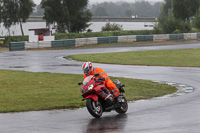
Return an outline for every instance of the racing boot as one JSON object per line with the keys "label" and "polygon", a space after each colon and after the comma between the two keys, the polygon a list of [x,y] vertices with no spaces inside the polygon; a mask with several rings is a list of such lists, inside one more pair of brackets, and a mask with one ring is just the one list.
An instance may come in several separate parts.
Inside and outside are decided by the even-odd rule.
{"label": "racing boot", "polygon": [[123,103],[124,102],[124,98],[122,97],[124,97],[121,93],[119,96],[115,98],[115,103]]}

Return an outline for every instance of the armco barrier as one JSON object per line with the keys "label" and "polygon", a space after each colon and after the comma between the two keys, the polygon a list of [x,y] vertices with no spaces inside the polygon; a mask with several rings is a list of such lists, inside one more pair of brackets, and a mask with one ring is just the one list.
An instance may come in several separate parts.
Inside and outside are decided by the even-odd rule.
{"label": "armco barrier", "polygon": [[69,40],[64,40],[64,47],[75,47],[75,39],[67,39]]}
{"label": "armco barrier", "polygon": [[197,39],[197,33],[190,33],[190,38],[188,39]]}
{"label": "armco barrier", "polygon": [[184,33],[184,39],[187,39],[185,40],[190,39],[198,39],[198,33]]}
{"label": "armco barrier", "polygon": [[118,37],[116,36],[111,36],[113,37],[108,37],[108,43],[117,43],[118,41]]}
{"label": "armco barrier", "polygon": [[118,43],[123,43],[132,42],[136,42],[137,41],[136,36],[137,35],[129,35],[127,36],[118,36]]}
{"label": "armco barrier", "polygon": [[153,35],[137,35],[136,37],[136,41],[139,41],[137,42],[142,41],[153,41]]}
{"label": "armco barrier", "polygon": [[160,34],[158,35],[154,35],[153,37],[154,41],[162,41],[169,40],[169,34]]}
{"label": "armco barrier", "polygon": [[170,34],[169,36],[169,40],[175,40],[184,39],[184,34]]}
{"label": "armco barrier", "polygon": [[85,38],[78,38],[76,39],[75,40],[75,44],[76,42],[75,46],[82,46],[87,45],[87,39]]}
{"label": "armco barrier", "polygon": [[76,47],[79,46],[87,45],[96,44],[98,43],[97,37],[94,37],[90,38],[79,38],[75,39],[75,45]]}
{"label": "armco barrier", "polygon": [[152,41],[163,41],[170,40],[189,39],[199,39],[200,37],[200,33],[183,33],[181,34],[167,34],[149,35],[135,35],[119,36],[101,37],[82,38],[73,39],[61,40],[57,40],[49,42],[38,42],[34,43],[16,42],[11,42],[10,45],[10,51],[23,50],[31,48],[36,48],[55,47],[74,47],[93,44],[113,43],[124,43],[129,42]]}
{"label": "armco barrier", "polygon": [[109,37],[98,37],[97,40],[97,44],[101,44],[110,43],[117,43],[118,41],[118,37],[116,36],[113,36]]}
{"label": "armco barrier", "polygon": [[64,42],[61,40],[57,40],[55,41],[51,41],[51,47],[64,47]]}
{"label": "armco barrier", "polygon": [[97,44],[101,44],[110,43],[108,41],[108,37],[98,37],[97,40]]}
{"label": "armco barrier", "polygon": [[93,37],[91,38],[86,38],[87,44],[87,45],[96,44],[98,43],[97,37]]}
{"label": "armco barrier", "polygon": [[11,42],[9,47],[9,51],[20,51],[25,50],[25,42]]}
{"label": "armco barrier", "polygon": [[197,38],[200,38],[200,33],[197,33]]}
{"label": "armco barrier", "polygon": [[[118,36],[118,43],[128,42],[128,36]],[[136,39],[135,38],[135,40],[136,40]]]}
{"label": "armco barrier", "polygon": [[34,49],[41,48],[47,48],[51,47],[51,41],[41,41],[37,42],[25,42],[25,49],[31,49],[36,48]]}
{"label": "armco barrier", "polygon": [[137,35],[128,35],[127,38],[127,42],[136,42],[137,41],[136,36]]}
{"label": "armco barrier", "polygon": [[51,46],[54,47],[64,47],[73,46],[71,47],[75,46],[75,39],[70,39],[66,40],[61,40],[51,41]]}

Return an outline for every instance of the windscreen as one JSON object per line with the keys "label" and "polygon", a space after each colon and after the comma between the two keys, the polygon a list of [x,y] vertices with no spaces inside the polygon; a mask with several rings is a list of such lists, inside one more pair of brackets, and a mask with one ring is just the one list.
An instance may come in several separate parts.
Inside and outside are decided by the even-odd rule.
{"label": "windscreen", "polygon": [[93,76],[89,76],[85,78],[83,82],[83,85],[86,86],[89,81],[90,81]]}

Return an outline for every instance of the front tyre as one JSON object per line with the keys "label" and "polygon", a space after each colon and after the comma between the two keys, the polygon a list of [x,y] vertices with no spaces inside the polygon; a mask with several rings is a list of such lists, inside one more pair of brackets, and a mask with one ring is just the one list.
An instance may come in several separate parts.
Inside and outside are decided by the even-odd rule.
{"label": "front tyre", "polygon": [[86,106],[89,112],[93,117],[100,118],[102,116],[103,110],[101,103],[99,101],[95,101],[92,99],[87,99],[86,102]]}
{"label": "front tyre", "polygon": [[115,109],[116,112],[120,114],[125,114],[126,113],[128,109],[128,105],[127,101],[125,97],[123,97],[122,100],[123,101],[119,103],[120,106],[116,108]]}

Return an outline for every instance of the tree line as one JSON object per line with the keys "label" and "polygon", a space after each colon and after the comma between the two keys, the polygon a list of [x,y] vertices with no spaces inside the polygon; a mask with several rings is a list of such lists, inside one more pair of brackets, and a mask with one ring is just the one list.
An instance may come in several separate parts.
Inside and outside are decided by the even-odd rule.
{"label": "tree line", "polygon": [[162,4],[162,2],[157,2],[153,4],[147,1],[142,1],[140,2],[133,3],[121,2],[115,2],[117,3],[109,2],[105,2],[100,4],[96,4],[89,6],[89,8],[94,16],[103,16],[120,17],[130,17],[135,14],[137,14],[138,17],[156,17],[158,16],[160,12],[160,8]]}
{"label": "tree line", "polygon": [[[89,26],[88,23],[90,20],[92,15],[90,11],[87,9],[88,1],[89,0],[42,0],[41,2],[41,6],[44,10],[44,18],[47,24],[47,25],[52,24],[57,24],[57,31],[60,32],[70,32],[68,33],[74,32],[78,33],[83,31]],[[9,28],[13,25],[20,24],[22,35],[24,35],[23,30],[22,23],[25,23],[34,9],[35,5],[35,3],[31,0],[0,0],[0,22],[3,22],[3,24],[9,31]]]}
{"label": "tree line", "polygon": [[11,26],[16,24],[19,23],[21,28],[22,35],[24,35],[23,29],[22,27],[22,23],[26,22],[30,14],[33,10],[33,8],[35,5],[35,3],[31,0],[0,0],[0,22],[3,22],[4,26],[9,30],[9,29]]}
{"label": "tree line", "polygon": [[42,0],[41,4],[37,6],[37,12],[33,12],[36,5],[32,0],[0,0],[1,4],[0,5],[0,20],[8,30],[11,26],[16,24],[20,24],[21,32],[23,36],[24,34],[22,24],[26,22],[30,15],[36,15],[34,16],[42,15],[46,21],[47,25],[52,24],[57,24],[57,31],[62,33],[67,32],[74,32],[78,33],[83,31],[89,26],[88,22],[90,21],[92,16],[112,16],[131,17],[131,15],[136,14],[142,17],[151,17],[156,16],[159,14],[161,3],[156,3],[152,5],[148,2],[143,2],[145,1],[133,3],[117,2],[118,3],[106,2],[99,4],[92,5],[88,5],[88,0]]}
{"label": "tree line", "polygon": [[155,28],[155,32],[156,31],[159,33],[175,33],[194,32],[198,32],[200,28],[200,0],[165,0],[161,8],[161,11],[158,18],[159,23],[158,24]]}
{"label": "tree line", "polygon": [[[197,32],[200,27],[200,0],[166,0],[162,3],[158,2],[154,4],[149,4],[151,3],[145,1],[133,3],[127,3],[123,2],[119,3],[106,2],[90,6],[88,4],[88,0],[43,0],[38,8],[43,9],[39,11],[44,14],[43,15],[47,25],[52,24],[57,24],[57,31],[62,33],[65,32],[74,33],[78,33],[84,31],[89,25],[88,23],[91,19],[92,15],[97,16],[118,16],[122,17],[126,16],[129,17],[134,14],[136,14],[140,17],[158,17],[159,24],[153,29],[159,33],[191,32],[195,29]],[[29,17],[33,12],[35,4],[32,0],[0,0],[0,22],[3,22],[3,24],[8,30],[11,26],[16,24],[20,24],[21,30],[23,36],[23,30],[22,23],[25,23]]]}
{"label": "tree line", "polygon": [[[159,15],[160,11],[160,7],[162,6],[162,2],[157,2],[152,4],[148,2],[144,1],[140,1],[142,2],[131,3],[123,2],[115,2],[117,3],[109,2],[105,2],[98,4],[88,5],[87,7],[91,12],[93,16],[101,16],[118,17],[130,17],[135,14],[137,14],[139,18],[140,17],[156,17]],[[32,13],[31,15],[34,16],[43,16],[44,12],[44,9],[40,6],[42,5],[37,5],[37,12]]]}

